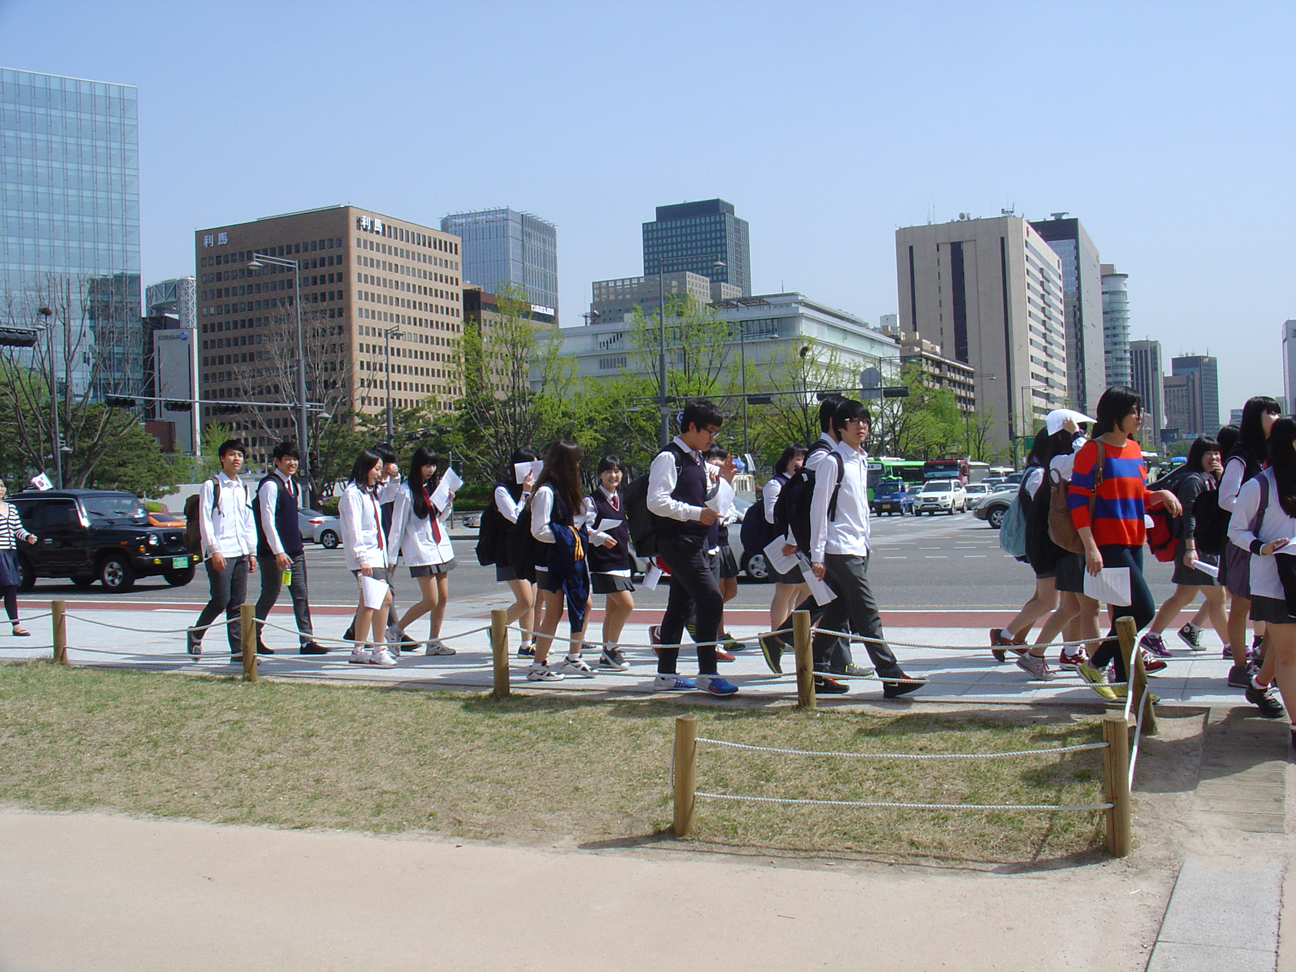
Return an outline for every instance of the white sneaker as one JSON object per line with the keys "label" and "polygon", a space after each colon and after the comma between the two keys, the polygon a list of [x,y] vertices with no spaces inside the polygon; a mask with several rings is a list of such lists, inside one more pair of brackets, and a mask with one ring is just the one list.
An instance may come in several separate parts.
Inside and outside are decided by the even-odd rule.
{"label": "white sneaker", "polygon": [[369,662],[370,664],[383,667],[397,667],[397,662],[390,652],[387,647],[383,646],[376,650],[371,656]]}
{"label": "white sneaker", "polygon": [[448,646],[438,639],[434,638],[429,640],[426,645],[425,651],[425,655],[452,655],[456,654],[456,650]]}
{"label": "white sneaker", "polygon": [[389,624],[385,631],[385,637],[388,645],[398,645],[402,642],[403,633],[398,624]]}
{"label": "white sneaker", "polygon": [[347,661],[352,664],[369,664],[373,653],[369,650],[357,647],[353,649]]}
{"label": "white sneaker", "polygon": [[555,669],[550,668],[546,665],[538,662],[533,662],[528,671],[527,678],[531,681],[555,681],[563,679],[563,674]]}
{"label": "white sneaker", "polygon": [[578,656],[568,656],[560,663],[555,668],[555,670],[565,675],[569,674],[584,677],[594,677],[596,673],[591,667]]}

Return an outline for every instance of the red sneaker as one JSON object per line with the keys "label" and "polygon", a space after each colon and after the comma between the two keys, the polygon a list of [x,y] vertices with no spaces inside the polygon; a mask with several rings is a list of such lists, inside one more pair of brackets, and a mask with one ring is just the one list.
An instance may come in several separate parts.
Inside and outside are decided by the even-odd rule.
{"label": "red sneaker", "polygon": [[1029,651],[1026,647],[1018,645],[1004,635],[1004,628],[991,628],[989,632],[992,653],[996,661],[1001,663],[1006,661],[1006,649],[1012,650],[1019,656]]}

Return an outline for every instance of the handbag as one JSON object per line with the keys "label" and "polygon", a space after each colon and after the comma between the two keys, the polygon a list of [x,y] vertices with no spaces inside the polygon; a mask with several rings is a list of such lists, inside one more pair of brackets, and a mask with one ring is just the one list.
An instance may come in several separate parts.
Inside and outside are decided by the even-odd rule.
{"label": "handbag", "polygon": [[[1085,548],[1072,519],[1068,501],[1069,480],[1058,477],[1051,486],[1048,525],[1048,532],[1051,539],[1057,546],[1070,553],[1081,554],[1085,553]],[[1103,478],[1103,471],[1105,464],[1105,444],[1100,440],[1095,440],[1098,454],[1094,467],[1095,471],[1094,486],[1088,501],[1088,508],[1091,522],[1098,492],[1098,488]]]}

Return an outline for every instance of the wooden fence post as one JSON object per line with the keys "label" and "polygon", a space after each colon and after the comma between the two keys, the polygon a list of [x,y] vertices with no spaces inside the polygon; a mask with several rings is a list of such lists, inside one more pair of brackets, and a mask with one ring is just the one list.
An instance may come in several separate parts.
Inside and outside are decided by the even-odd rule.
{"label": "wooden fence post", "polygon": [[497,699],[504,699],[510,696],[509,673],[508,632],[505,609],[499,608],[491,610],[491,641],[493,664],[493,696]]}
{"label": "wooden fence post", "polygon": [[695,801],[696,777],[696,744],[698,721],[695,715],[680,715],[675,720],[674,754],[673,834],[677,838],[686,838],[692,829]]}
{"label": "wooden fence post", "polygon": [[1103,737],[1107,744],[1103,755],[1105,800],[1113,805],[1106,812],[1106,848],[1111,855],[1118,857],[1128,856],[1131,848],[1129,769],[1129,749],[1128,722],[1123,715],[1105,715],[1103,721]]}
{"label": "wooden fence post", "polygon": [[798,707],[816,709],[816,697],[814,688],[810,615],[808,611],[800,610],[792,613],[796,671]]}
{"label": "wooden fence post", "polygon": [[256,622],[253,604],[243,603],[240,610],[242,662],[244,681],[257,681],[257,655]]}
{"label": "wooden fence post", "polygon": [[1134,619],[1130,617],[1118,618],[1116,624],[1121,653],[1127,662],[1127,691],[1135,702],[1131,710],[1132,715],[1137,719],[1139,703],[1143,708],[1143,724],[1142,731],[1149,736],[1158,734],[1159,726],[1148,688],[1147,675],[1141,651],[1136,644],[1137,630]]}
{"label": "wooden fence post", "polygon": [[53,599],[51,603],[53,642],[53,661],[58,664],[67,665],[66,644],[66,634],[65,601],[61,599]]}

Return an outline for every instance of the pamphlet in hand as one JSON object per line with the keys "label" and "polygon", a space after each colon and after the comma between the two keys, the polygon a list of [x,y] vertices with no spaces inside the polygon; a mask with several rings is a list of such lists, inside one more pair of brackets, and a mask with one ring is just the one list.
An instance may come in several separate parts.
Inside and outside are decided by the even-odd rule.
{"label": "pamphlet in hand", "polygon": [[706,502],[706,507],[711,509],[722,517],[728,516],[734,512],[734,488],[727,480],[719,479],[715,493]]}
{"label": "pamphlet in hand", "polygon": [[359,574],[363,603],[366,608],[375,609],[381,608],[386,597],[389,586],[387,582],[371,576]]}
{"label": "pamphlet in hand", "polygon": [[803,554],[798,551],[796,557],[801,569],[803,578],[811,594],[815,599],[817,604],[821,606],[827,604],[836,598],[836,593],[825,581],[817,578],[814,574],[809,559]]}
{"label": "pamphlet in hand", "polygon": [[663,570],[654,562],[645,574],[643,585],[647,590],[655,591],[663,575]]}
{"label": "pamphlet in hand", "polygon": [[1206,574],[1217,582],[1219,578],[1219,570],[1216,566],[1194,559],[1190,567]]}
{"label": "pamphlet in hand", "polygon": [[785,574],[798,567],[799,563],[795,550],[792,555],[785,555],[782,548],[788,543],[785,537],[780,536],[776,538],[763,548],[767,562],[774,571],[780,574]]}
{"label": "pamphlet in hand", "polygon": [[608,533],[621,525],[624,520],[616,519],[600,519],[595,526],[595,532]]}
{"label": "pamphlet in hand", "polygon": [[443,511],[447,509],[449,501],[449,494],[458,490],[462,483],[462,479],[452,468],[448,468],[443,475],[436,489],[430,497],[433,506],[439,511]]}
{"label": "pamphlet in hand", "polygon": [[536,460],[527,462],[515,463],[514,466],[516,483],[520,485],[524,483],[529,474],[534,480],[539,478],[541,472],[544,464],[543,460]]}
{"label": "pamphlet in hand", "polygon": [[1084,594],[1103,604],[1118,606],[1128,606],[1132,604],[1129,568],[1103,568],[1096,577],[1086,571],[1084,578]]}

